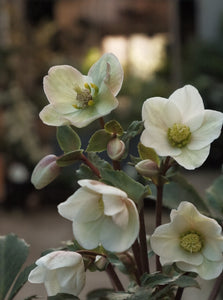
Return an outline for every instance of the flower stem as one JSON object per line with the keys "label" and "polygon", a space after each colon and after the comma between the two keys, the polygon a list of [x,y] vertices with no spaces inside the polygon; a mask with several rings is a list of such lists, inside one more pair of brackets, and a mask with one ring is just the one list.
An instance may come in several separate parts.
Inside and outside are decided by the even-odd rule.
{"label": "flower stem", "polygon": [[113,166],[114,170],[121,170],[121,168],[120,161],[115,160],[111,161],[113,162]]}
{"label": "flower stem", "polygon": [[138,240],[137,238],[132,246],[133,253],[134,255],[135,261],[137,268],[137,280],[138,284],[140,282],[140,278],[142,275],[143,274],[141,260],[140,255],[141,251],[140,246],[138,242]]}
{"label": "flower stem", "polygon": [[111,263],[109,263],[107,267],[106,271],[110,279],[114,289],[116,290],[114,291],[124,291],[124,288],[122,284],[113,267]]}
{"label": "flower stem", "polygon": [[105,122],[104,121],[103,117],[100,117],[99,120],[101,128],[104,129]]}
{"label": "flower stem", "polygon": [[223,271],[221,274],[216,280],[212,290],[209,296],[208,300],[214,300],[216,299],[222,285],[223,279]]}
{"label": "flower stem", "polygon": [[149,273],[149,268],[148,251],[147,247],[146,232],[145,228],[144,213],[144,207],[142,207],[139,214],[140,222],[140,230],[139,237],[140,243],[141,257],[142,269],[143,273]]}
{"label": "flower stem", "polygon": [[100,178],[101,176],[99,171],[90,161],[82,152],[81,157],[81,159],[93,172],[96,176]]}
{"label": "flower stem", "polygon": [[182,295],[184,290],[184,288],[180,287],[177,289],[176,297],[175,295],[175,300],[181,300]]}

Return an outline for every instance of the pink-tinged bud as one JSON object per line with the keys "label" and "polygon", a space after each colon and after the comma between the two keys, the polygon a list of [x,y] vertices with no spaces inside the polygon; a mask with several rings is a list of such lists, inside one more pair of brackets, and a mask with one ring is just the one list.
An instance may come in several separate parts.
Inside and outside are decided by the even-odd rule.
{"label": "pink-tinged bud", "polygon": [[113,160],[119,160],[122,156],[123,155],[125,150],[125,146],[124,142],[117,137],[115,137],[110,140],[107,145],[107,153],[109,157]]}
{"label": "pink-tinged bud", "polygon": [[142,161],[141,161],[135,165],[135,167],[138,173],[143,176],[147,177],[152,178],[158,175],[159,171],[158,165],[153,161],[149,159],[147,159]]}
{"label": "pink-tinged bud", "polygon": [[60,174],[60,170],[61,168],[57,165],[56,161],[58,157],[52,154],[48,155],[41,159],[34,169],[31,177],[31,181],[33,185],[34,185],[36,189],[41,189],[46,186],[50,183]]}

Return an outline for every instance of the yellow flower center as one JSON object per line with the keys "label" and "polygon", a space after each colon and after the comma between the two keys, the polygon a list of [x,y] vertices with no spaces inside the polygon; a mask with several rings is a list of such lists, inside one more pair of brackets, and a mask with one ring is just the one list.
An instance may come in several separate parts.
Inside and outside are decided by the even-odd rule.
{"label": "yellow flower center", "polygon": [[203,245],[203,239],[200,234],[194,231],[190,231],[186,233],[182,235],[181,234],[180,241],[180,246],[185,250],[191,253],[196,253],[200,251],[202,249]]}
{"label": "yellow flower center", "polygon": [[86,84],[85,82],[84,87],[82,90],[77,84],[74,89],[77,94],[76,97],[76,103],[72,105],[74,108],[79,109],[84,109],[90,106],[93,106],[94,104],[93,96],[94,97],[96,96],[98,92],[98,88],[95,84],[91,83],[90,86],[87,82]]}
{"label": "yellow flower center", "polygon": [[183,124],[179,123],[174,123],[172,127],[168,129],[168,138],[171,145],[175,147],[181,148],[185,146],[189,143],[191,136],[190,128],[187,126]]}

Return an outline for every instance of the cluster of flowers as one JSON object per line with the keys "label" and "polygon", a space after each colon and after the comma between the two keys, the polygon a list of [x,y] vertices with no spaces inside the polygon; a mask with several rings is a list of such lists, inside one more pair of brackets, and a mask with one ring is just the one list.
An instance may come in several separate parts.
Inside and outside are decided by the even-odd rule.
{"label": "cluster of flowers", "polygon": [[[191,170],[201,166],[209,154],[211,142],[220,135],[223,119],[223,113],[211,110],[205,110],[202,99],[196,88],[188,85],[176,91],[167,99],[159,97],[150,98],[145,101],[142,108],[142,119],[144,123],[144,130],[141,135],[140,141],[146,147],[153,148],[160,157],[171,157],[180,165],[187,169]],[[82,75],[79,71],[70,66],[56,66],[51,68],[48,75],[44,79],[44,91],[50,103],[40,112],[40,117],[45,124],[54,126],[71,125],[79,128],[87,126],[91,122],[108,114],[117,107],[118,103],[116,97],[122,85],[123,77],[123,70],[117,58],[112,54],[106,54],[90,68],[87,76]],[[140,226],[138,208],[125,192],[116,187],[107,185],[97,180],[83,179],[78,181],[80,188],[64,202],[58,205],[59,214],[73,223],[73,233],[76,240],[84,249],[90,250],[101,246],[108,251],[120,253],[129,249],[138,237]],[[170,223],[158,226],[150,238],[150,244],[153,251],[159,256],[161,265],[166,265],[176,263],[180,270],[196,272],[202,279],[212,279],[218,277],[223,268],[223,238],[221,232],[221,227],[215,220],[200,214],[191,202],[182,202],[177,209],[172,209],[170,217]],[[33,283],[44,283],[49,296],[64,293],[78,295],[84,287],[85,281],[85,265],[81,253],[70,251],[54,251],[42,257],[36,261],[36,268],[32,270],[29,276],[29,281]],[[56,178],[60,172],[56,156],[50,155],[41,160],[33,171],[32,181],[36,188],[42,188]],[[157,175],[160,168],[151,160],[141,160],[135,167],[142,176]],[[120,139],[110,149],[111,156],[117,160],[121,157],[124,147],[123,143]]]}

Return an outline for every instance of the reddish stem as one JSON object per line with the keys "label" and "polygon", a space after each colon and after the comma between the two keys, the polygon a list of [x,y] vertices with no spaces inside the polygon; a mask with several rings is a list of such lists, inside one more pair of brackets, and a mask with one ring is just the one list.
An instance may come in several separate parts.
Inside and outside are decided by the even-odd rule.
{"label": "reddish stem", "polygon": [[100,172],[99,171],[90,161],[82,152],[81,157],[81,159],[93,172],[97,177],[101,178]]}

